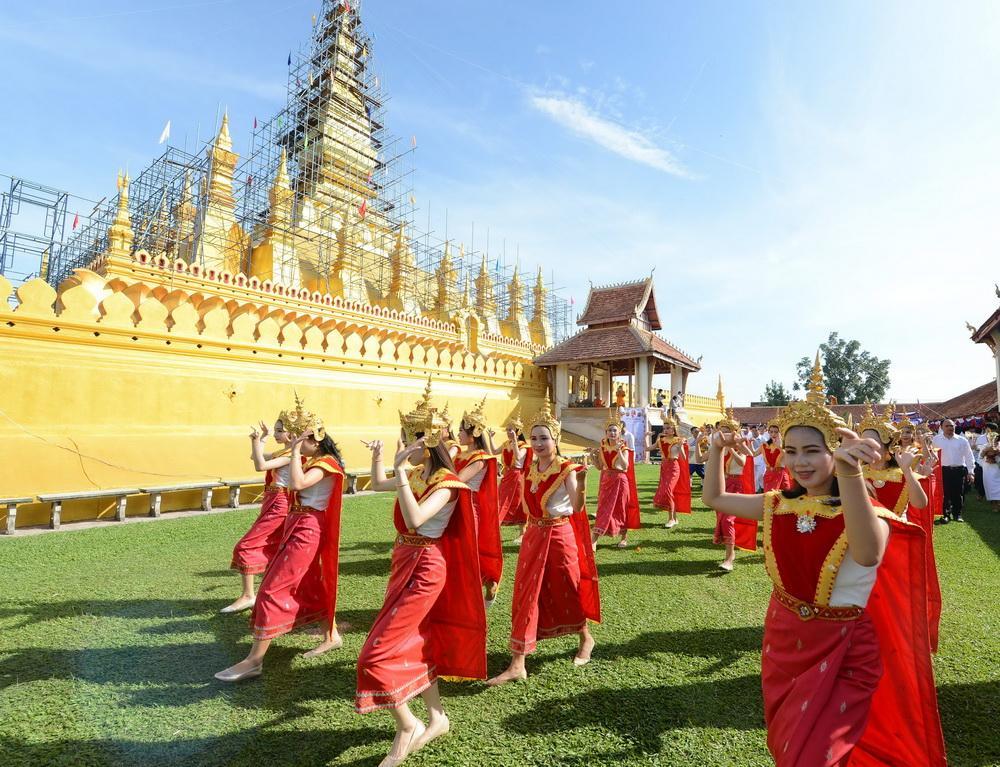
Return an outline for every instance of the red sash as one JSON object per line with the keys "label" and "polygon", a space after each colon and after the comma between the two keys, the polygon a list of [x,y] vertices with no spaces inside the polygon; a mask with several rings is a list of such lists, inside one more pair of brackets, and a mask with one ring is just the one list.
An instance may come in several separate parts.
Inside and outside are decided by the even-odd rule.
{"label": "red sash", "polygon": [[[757,549],[757,542],[758,524],[757,520],[751,520],[736,516],[735,521],[735,546],[739,549],[754,553]],[[755,478],[754,463],[752,458],[746,457],[744,463],[741,478],[741,494],[753,495],[756,491],[755,484]],[[729,463],[732,459],[732,453],[724,460],[724,469],[728,477]]]}
{"label": "red sash", "polygon": [[[590,526],[585,507],[569,516],[575,536],[581,575],[580,588],[580,600],[585,616],[592,621],[600,622],[601,617],[597,570],[592,547]],[[553,460],[558,462],[558,469],[541,480],[535,490],[531,490],[530,471],[526,473],[524,481],[524,503],[527,514],[536,519],[549,518],[547,506],[548,501],[559,485],[564,482],[570,471],[581,471],[582,467],[558,456]]]}
{"label": "red sash", "polygon": [[766,468],[771,469],[777,469],[779,459],[782,453],[782,449],[777,447],[772,448],[765,442],[762,446],[762,453],[765,459]]}
{"label": "red sash", "polygon": [[635,470],[635,453],[633,449],[628,449],[628,472],[630,493],[629,500],[626,510],[626,529],[641,529],[640,512],[640,508]]}
{"label": "red sash", "polygon": [[503,562],[502,543],[500,531],[498,492],[498,466],[496,457],[481,450],[475,450],[467,454],[459,453],[454,462],[458,473],[475,461],[482,461],[485,467],[484,474],[479,488],[475,493],[476,509],[478,513],[477,531],[478,547],[481,575],[485,580],[499,582],[502,575]]}
{"label": "red sash", "polygon": [[339,546],[340,542],[344,476],[343,469],[333,456],[325,455],[313,459],[303,466],[304,471],[314,468],[319,468],[333,478],[333,484],[324,517],[324,543],[320,553],[320,561],[323,580],[327,595],[327,618],[332,626],[335,619],[338,586],[339,566]]}

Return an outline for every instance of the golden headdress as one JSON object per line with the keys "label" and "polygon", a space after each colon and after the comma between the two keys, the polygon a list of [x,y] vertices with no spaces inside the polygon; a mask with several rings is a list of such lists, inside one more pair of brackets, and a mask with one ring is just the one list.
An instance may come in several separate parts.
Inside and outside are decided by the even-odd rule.
{"label": "golden headdress", "polygon": [[735,418],[732,406],[727,409],[725,417],[716,425],[720,428],[727,428],[736,433],[740,432],[741,428],[741,424]]}
{"label": "golden headdress", "polygon": [[520,415],[520,407],[508,418],[504,428],[511,428],[518,433],[523,432],[524,425]]}
{"label": "golden headdress", "polygon": [[833,452],[839,445],[842,437],[835,431],[839,428],[845,428],[847,424],[844,420],[826,406],[826,394],[818,351],[817,353],[807,390],[805,400],[793,402],[783,408],[777,419],[783,441],[789,429],[799,426],[811,427],[821,432],[828,448]]}
{"label": "golden headdress", "polygon": [[326,435],[325,428],[322,420],[319,416],[304,409],[304,403],[295,392],[295,408],[290,411],[282,411],[278,416],[287,431],[297,438],[307,433],[311,432],[317,441],[323,440]]}
{"label": "golden headdress", "polygon": [[914,422],[912,422],[907,413],[904,412],[901,419],[897,425],[900,432],[906,428],[916,431]]}
{"label": "golden headdress", "polygon": [[673,427],[675,436],[680,436],[680,421],[676,415],[668,415],[663,418],[663,422],[664,426],[669,424]]}
{"label": "golden headdress", "polygon": [[608,416],[604,426],[604,430],[605,432],[613,426],[617,427],[620,431],[624,431],[624,425],[619,415],[617,407],[608,408]]}
{"label": "golden headdress", "polygon": [[859,423],[857,431],[860,435],[867,430],[875,431],[879,436],[880,441],[885,445],[890,445],[899,437],[899,431],[892,421],[893,405],[887,405],[882,418],[876,417],[871,403],[865,403],[866,408],[865,415]]}
{"label": "golden headdress", "polygon": [[529,421],[529,429],[533,429],[537,426],[544,426],[549,430],[554,440],[558,443],[561,432],[561,424],[552,414],[548,397],[548,392],[546,395],[542,407]]}
{"label": "golden headdress", "polygon": [[472,437],[481,437],[488,427],[487,421],[483,411],[487,397],[485,395],[482,400],[471,412],[464,412],[462,416],[462,424],[472,426]]}
{"label": "golden headdress", "polygon": [[416,440],[418,434],[423,434],[424,444],[428,447],[436,447],[441,440],[442,429],[446,428],[447,423],[442,413],[430,405],[431,387],[431,380],[429,376],[423,396],[414,409],[406,414],[399,410],[400,421],[404,435],[404,441],[409,444]]}

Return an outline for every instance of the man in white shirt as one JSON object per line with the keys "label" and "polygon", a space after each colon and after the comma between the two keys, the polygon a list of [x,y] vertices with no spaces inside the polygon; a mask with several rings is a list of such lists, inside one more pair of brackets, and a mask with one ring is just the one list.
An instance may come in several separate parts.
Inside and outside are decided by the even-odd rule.
{"label": "man in white shirt", "polygon": [[[766,471],[766,461],[762,452],[754,457],[754,463],[755,485],[758,492],[762,492],[763,486],[763,477]],[[757,426],[751,426],[749,438],[752,450],[757,451],[763,443],[767,441],[768,436],[766,431]]]}
{"label": "man in white shirt", "polygon": [[950,516],[952,521],[963,522],[962,514],[966,484],[973,482],[975,462],[969,441],[963,436],[955,435],[955,423],[949,418],[941,423],[941,432],[933,438],[932,444],[941,451],[942,472],[943,476],[944,515],[938,524],[947,524]]}
{"label": "man in white shirt", "polygon": [[996,424],[992,423],[986,423],[986,429],[977,434],[975,429],[967,436],[975,458],[975,468],[974,483],[979,500],[985,500],[985,489],[983,481],[982,452],[991,445],[989,433],[996,431]]}
{"label": "man in white shirt", "polygon": [[691,427],[691,437],[688,441],[690,459],[689,466],[689,476],[693,481],[693,477],[696,473],[704,481],[705,474],[704,463],[694,463],[696,454],[698,440],[701,435],[699,427]]}

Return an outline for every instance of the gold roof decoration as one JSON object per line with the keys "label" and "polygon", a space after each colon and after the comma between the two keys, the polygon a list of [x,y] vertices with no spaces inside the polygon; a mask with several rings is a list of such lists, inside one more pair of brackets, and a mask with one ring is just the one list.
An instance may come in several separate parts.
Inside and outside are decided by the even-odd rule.
{"label": "gold roof decoration", "polygon": [[504,428],[511,428],[518,432],[523,432],[524,424],[520,412],[520,407],[508,418]]}
{"label": "gold roof decoration", "polygon": [[741,427],[740,423],[735,418],[732,406],[730,406],[726,411],[725,417],[717,424],[719,428],[727,428],[736,433],[740,432]]}
{"label": "gold roof decoration", "polygon": [[464,412],[462,416],[462,424],[472,426],[471,433],[473,437],[481,437],[488,428],[487,420],[483,411],[488,397],[484,396],[481,402],[470,412]]}
{"label": "gold roof decoration", "polygon": [[431,379],[429,375],[423,396],[413,410],[405,414],[399,410],[400,421],[406,444],[411,444],[418,438],[417,434],[422,434],[425,446],[433,448],[440,443],[442,436],[442,430],[448,427],[444,415],[431,405]]}
{"label": "gold roof decoration", "polygon": [[819,431],[823,436],[826,445],[832,452],[839,446],[841,438],[836,429],[847,427],[847,422],[826,406],[826,394],[818,351],[817,353],[805,400],[795,401],[784,407],[777,418],[777,423],[783,441],[789,429],[799,426],[810,427]]}
{"label": "gold roof decoration", "polygon": [[558,443],[561,433],[561,423],[554,416],[551,411],[548,392],[546,392],[542,407],[530,420],[528,425],[530,429],[540,426],[546,427],[551,434],[554,440]]}
{"label": "gold roof decoration", "polygon": [[303,400],[295,392],[295,407],[290,411],[283,411],[279,414],[279,418],[287,431],[297,438],[307,433],[312,433],[315,440],[320,441],[326,436],[325,427],[320,417],[304,408]]}
{"label": "gold roof decoration", "polygon": [[866,409],[864,416],[858,425],[857,432],[862,435],[865,430],[875,431],[883,445],[892,444],[898,437],[899,431],[892,422],[892,415],[893,409],[892,405],[888,405],[882,418],[877,417],[870,402],[865,404]]}

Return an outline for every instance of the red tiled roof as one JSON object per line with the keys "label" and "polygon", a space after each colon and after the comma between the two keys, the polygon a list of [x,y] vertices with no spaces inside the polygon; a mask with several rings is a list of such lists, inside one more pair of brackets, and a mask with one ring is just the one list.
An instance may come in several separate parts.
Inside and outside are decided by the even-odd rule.
{"label": "red tiled roof", "polygon": [[607,327],[586,328],[534,359],[534,363],[542,367],[566,362],[593,362],[632,358],[651,354],[665,358],[691,371],[698,371],[701,365],[653,333],[632,325],[619,325]]}
{"label": "red tiled roof", "polygon": [[[928,420],[939,420],[943,418],[957,418],[983,414],[996,411],[998,406],[997,385],[995,380],[943,402],[933,403],[895,403],[895,410],[906,412],[916,412]],[[733,409],[735,419],[742,423],[751,424],[766,423],[775,417],[781,408],[766,406],[760,407],[739,407]],[[865,405],[838,405],[831,408],[839,415],[846,418],[849,412],[853,417],[854,423],[858,423],[864,415]],[[873,407],[877,414],[882,412],[887,404],[883,403]]]}
{"label": "red tiled roof", "polygon": [[585,309],[576,324],[593,326],[611,322],[627,322],[638,316],[643,310],[648,308],[650,325],[653,330],[661,329],[652,289],[652,277],[631,283],[605,287],[591,288]]}

